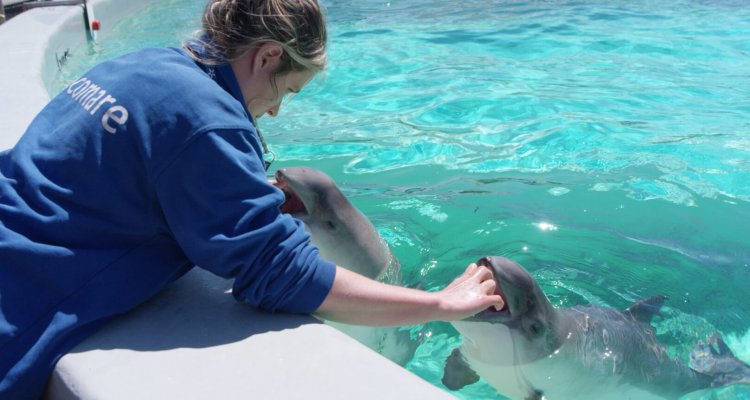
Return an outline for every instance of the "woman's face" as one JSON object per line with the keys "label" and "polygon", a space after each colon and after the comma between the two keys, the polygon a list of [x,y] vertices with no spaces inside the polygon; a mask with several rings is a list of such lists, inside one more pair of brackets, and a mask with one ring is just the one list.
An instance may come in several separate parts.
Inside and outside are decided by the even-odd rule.
{"label": "woman's face", "polygon": [[231,63],[232,67],[241,89],[248,110],[252,116],[256,120],[266,114],[273,116],[277,116],[282,101],[285,95],[298,92],[315,76],[313,71],[296,71],[280,74],[275,73],[280,67],[283,50],[280,46],[272,43],[266,43],[248,52],[238,59]]}
{"label": "woman's face", "polygon": [[285,96],[299,92],[312,78],[314,74],[312,71],[294,71],[276,75],[273,74],[267,75],[265,79],[261,78],[256,83],[256,90],[252,90],[251,97],[245,97],[247,108],[255,120],[266,114],[273,117],[278,115],[281,104]]}

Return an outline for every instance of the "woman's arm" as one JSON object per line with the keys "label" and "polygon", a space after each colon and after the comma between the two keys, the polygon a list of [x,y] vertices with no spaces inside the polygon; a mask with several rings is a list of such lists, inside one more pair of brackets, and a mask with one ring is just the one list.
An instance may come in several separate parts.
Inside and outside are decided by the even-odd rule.
{"label": "woman's arm", "polygon": [[491,272],[488,268],[470,264],[465,272],[444,289],[438,292],[429,292],[384,284],[357,274],[341,267],[337,267],[335,279],[331,290],[314,314],[324,319],[353,324],[377,326],[398,326],[413,325],[436,320],[445,321],[456,320],[468,317],[492,306],[499,310],[505,305],[500,295],[495,294],[496,283]]}

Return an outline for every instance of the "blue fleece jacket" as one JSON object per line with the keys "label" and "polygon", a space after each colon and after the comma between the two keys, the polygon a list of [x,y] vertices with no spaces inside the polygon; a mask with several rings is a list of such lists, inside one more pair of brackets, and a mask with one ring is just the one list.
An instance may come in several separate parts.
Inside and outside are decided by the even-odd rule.
{"label": "blue fleece jacket", "polygon": [[34,398],[40,394],[57,359],[111,318],[134,308],[196,265],[221,276],[234,279],[234,297],[262,309],[304,313],[315,311],[331,288],[336,266],[322,259],[300,223],[278,209],[285,195],[267,182],[259,139],[230,65],[208,66],[196,62],[179,48],[146,49],[100,64],[69,85],[37,116],[14,148],[0,154],[0,398]]}

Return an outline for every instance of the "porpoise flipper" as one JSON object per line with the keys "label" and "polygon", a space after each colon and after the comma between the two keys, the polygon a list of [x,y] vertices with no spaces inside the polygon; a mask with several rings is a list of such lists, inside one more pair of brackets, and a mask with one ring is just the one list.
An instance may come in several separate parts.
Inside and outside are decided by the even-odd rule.
{"label": "porpoise flipper", "polygon": [[452,390],[458,390],[467,385],[475,383],[479,380],[479,376],[469,365],[461,353],[459,348],[456,348],[447,359],[442,380],[442,383],[448,388]]}
{"label": "porpoise flipper", "polygon": [[706,342],[699,341],[695,348],[690,355],[690,364],[692,369],[698,372],[709,376],[713,379],[711,383],[711,387],[718,387],[736,384],[743,384],[750,385],[750,367],[735,356],[718,333],[714,333]]}
{"label": "porpoise flipper", "polygon": [[624,314],[632,316],[636,320],[645,324],[650,324],[653,318],[653,316],[658,314],[667,297],[663,295],[661,295],[641,300],[635,303],[623,312]]}

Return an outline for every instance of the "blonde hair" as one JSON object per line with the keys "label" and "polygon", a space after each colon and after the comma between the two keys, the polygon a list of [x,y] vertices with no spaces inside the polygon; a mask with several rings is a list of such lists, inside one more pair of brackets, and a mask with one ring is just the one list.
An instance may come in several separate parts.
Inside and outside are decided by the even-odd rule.
{"label": "blonde hair", "polygon": [[[327,57],[325,48],[327,39],[325,21],[320,7],[316,0],[209,0],[202,18],[202,35],[197,39],[187,42],[184,46],[195,59],[208,64],[220,64],[234,61],[249,50],[266,43],[275,43],[283,48],[282,63],[276,73],[281,74],[286,72],[307,70],[318,72],[324,69]],[[201,56],[191,49],[191,43],[198,42],[205,50]]]}

